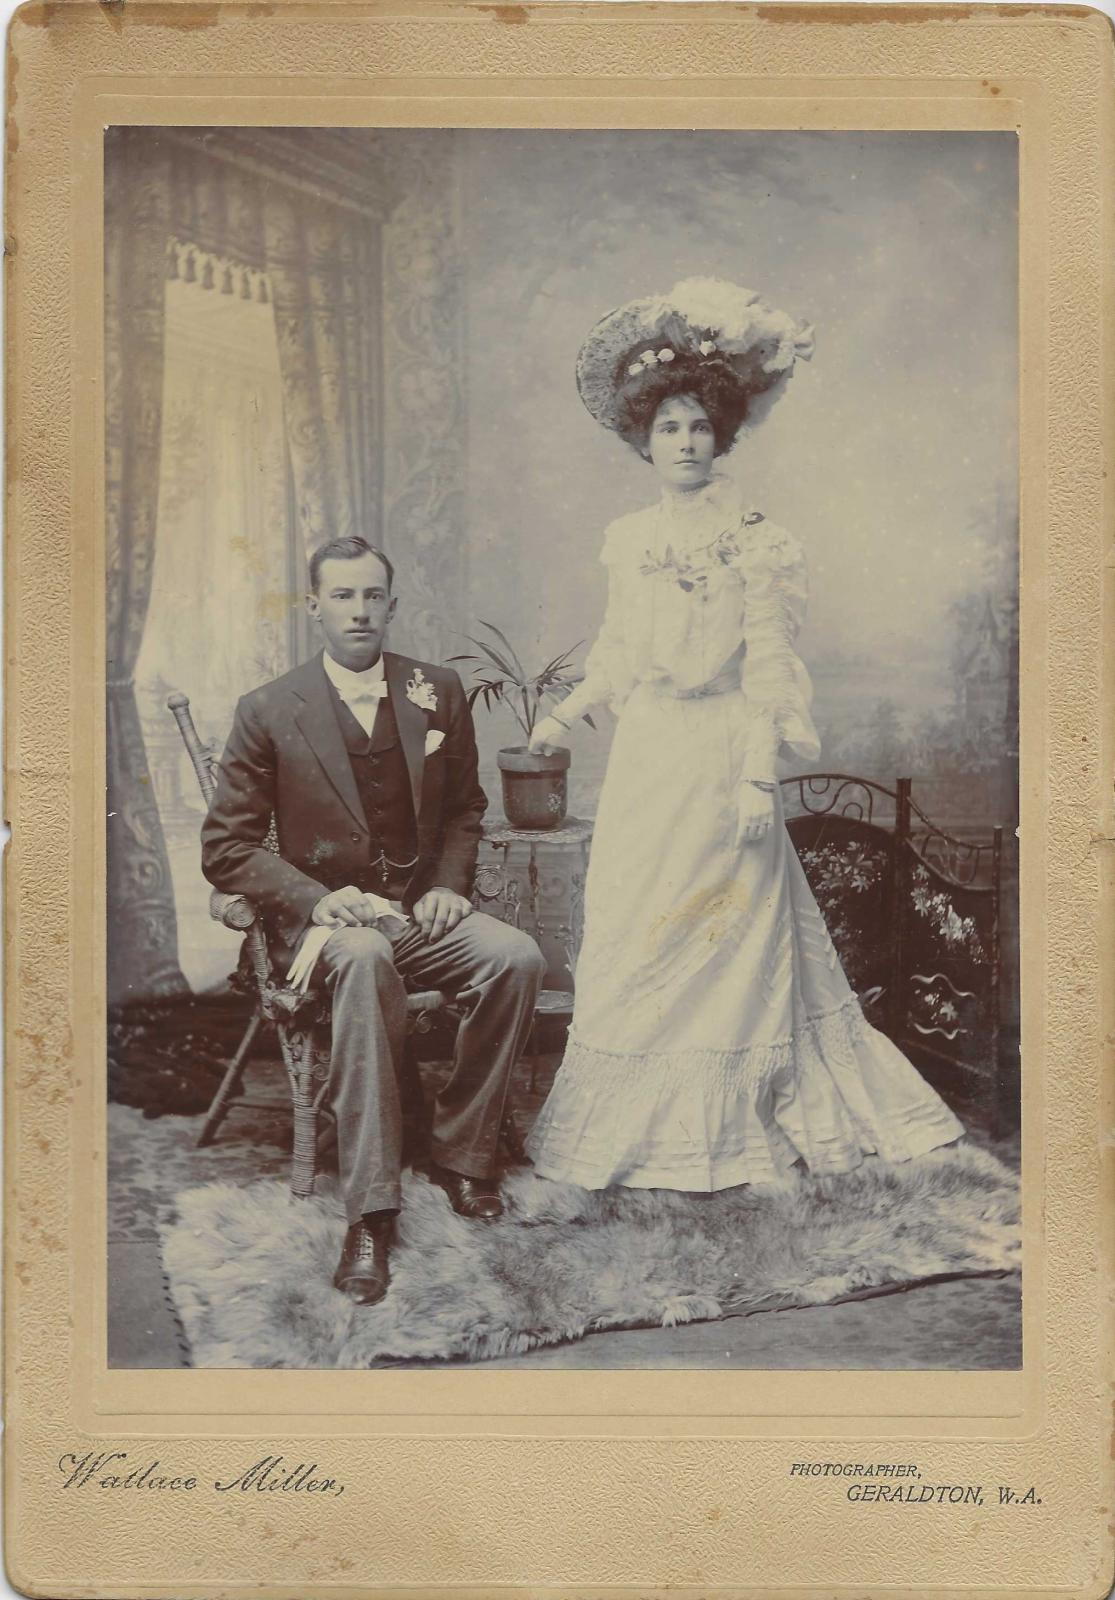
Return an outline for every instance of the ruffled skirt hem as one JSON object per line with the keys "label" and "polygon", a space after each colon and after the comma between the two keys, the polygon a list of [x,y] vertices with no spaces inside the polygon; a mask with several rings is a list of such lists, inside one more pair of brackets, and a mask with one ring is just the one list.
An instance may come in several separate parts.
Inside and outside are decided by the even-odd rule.
{"label": "ruffled skirt hem", "polygon": [[559,1074],[526,1146],[538,1175],[595,1190],[613,1185],[709,1192],[746,1183],[775,1183],[797,1164],[816,1174],[851,1171],[871,1154],[893,1162],[908,1160],[961,1138],[963,1126],[889,1039],[868,1025],[855,999],[825,1016],[806,1019],[789,1039],[737,1049],[625,1054],[598,1049],[572,1035]]}

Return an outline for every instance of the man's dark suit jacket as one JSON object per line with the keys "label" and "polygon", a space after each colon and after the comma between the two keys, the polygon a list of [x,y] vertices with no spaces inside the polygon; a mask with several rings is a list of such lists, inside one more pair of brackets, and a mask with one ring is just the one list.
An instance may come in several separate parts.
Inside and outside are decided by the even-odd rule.
{"label": "man's dark suit jacket", "polygon": [[[370,833],[319,652],[312,660],[241,698],[221,763],[216,793],[202,830],[202,865],[206,878],[219,890],[246,895],[261,910],[275,962],[289,959],[323,894],[359,881],[369,859]],[[418,859],[403,898],[408,909],[429,887],[446,887],[466,896],[471,893],[486,798],[479,784],[475,733],[461,680],[455,671],[384,652],[385,675],[406,761],[416,821]],[[427,710],[408,697],[407,686],[418,669],[436,698],[436,708]],[[263,844],[273,815],[280,847],[277,856]],[[437,751],[426,754],[427,734],[436,730],[445,735]]]}

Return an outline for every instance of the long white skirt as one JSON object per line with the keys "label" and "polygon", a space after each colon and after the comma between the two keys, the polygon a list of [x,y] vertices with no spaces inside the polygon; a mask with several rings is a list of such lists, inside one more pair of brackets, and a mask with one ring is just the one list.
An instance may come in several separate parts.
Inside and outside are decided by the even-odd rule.
{"label": "long white skirt", "polygon": [[961,1137],[964,1127],[891,1041],[865,1022],[779,814],[764,839],[736,844],[736,813],[745,742],[744,699],[740,692],[682,701],[640,685],[623,708],[603,785],[586,885],[585,935],[577,966],[575,1008],[565,1057],[527,1145],[537,1174],[595,1189],[614,1184],[708,1192],[746,1182],[772,1181],[800,1159],[817,1174],[851,1170],[869,1153],[904,1160]]}

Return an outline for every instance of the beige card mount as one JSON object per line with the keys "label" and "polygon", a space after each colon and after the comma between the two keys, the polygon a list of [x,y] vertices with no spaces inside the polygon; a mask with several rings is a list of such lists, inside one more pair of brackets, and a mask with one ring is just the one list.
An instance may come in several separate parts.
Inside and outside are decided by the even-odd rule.
{"label": "beige card mount", "polygon": [[[35,1596],[817,1596],[1105,1596],[1111,1584],[1111,729],[1112,37],[1108,19],[1083,7],[74,2],[19,10],[7,41],[7,723],[6,1563],[14,1587]],[[500,1293],[520,1300],[514,1340],[483,1323],[479,1255],[460,1268],[456,1332],[439,1344],[412,1320],[391,1353],[340,1317],[329,1281],[340,1212],[287,1196],[289,1117],[237,1108],[203,1149],[196,1137],[242,1024],[235,935],[211,922],[195,846],[203,801],[166,699],[186,690],[202,744],[224,741],[238,696],[313,655],[302,556],[331,531],[371,530],[398,566],[392,650],[443,663],[487,617],[545,660],[602,624],[604,525],[648,503],[649,467],[587,416],[572,380],[579,342],[606,311],[685,279],[736,277],[815,328],[815,347],[769,420],[725,459],[730,482],[807,547],[814,597],[801,641],[825,755],[782,771],[788,826],[857,991],[970,1131],[964,1163],[919,1189],[914,1160],[819,1290],[817,1205],[791,1228],[758,1183],[735,1223],[735,1266],[791,1308],[716,1317],[707,1250],[675,1232],[659,1263],[674,1312],[606,1303],[599,1284],[634,1258],[606,1245],[584,1308],[542,1306],[547,1274],[586,1233],[585,1211],[532,1269],[507,1269]],[[536,1112],[558,1058],[583,917],[583,872],[606,765],[622,758],[609,720],[574,735],[570,822],[548,845],[495,831],[482,847],[488,912],[512,912],[541,943],[556,1001],[515,1104]],[[865,785],[878,811],[834,809],[851,833],[836,845],[811,770]],[[481,774],[498,823],[500,723],[476,705]],[[655,796],[676,779],[660,751],[630,826],[650,830]],[[993,876],[958,883],[955,857],[917,855],[937,837]],[[695,582],[658,552],[653,594]],[[402,1208],[415,1227],[430,1186],[413,1179]],[[939,913],[936,965],[911,940]],[[406,1271],[430,1271],[434,1236],[420,1235]],[[950,1235],[962,1267],[930,1270]],[[690,731],[716,698],[684,701]],[[425,717],[431,681],[410,679]]]}

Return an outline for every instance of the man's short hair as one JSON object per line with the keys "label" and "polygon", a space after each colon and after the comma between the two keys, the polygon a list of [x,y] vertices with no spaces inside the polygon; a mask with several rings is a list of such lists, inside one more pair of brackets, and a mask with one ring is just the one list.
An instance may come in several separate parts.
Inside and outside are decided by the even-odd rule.
{"label": "man's short hair", "polygon": [[386,571],[389,593],[393,590],[394,572],[393,564],[385,553],[359,536],[350,536],[331,540],[317,547],[312,553],[309,563],[309,579],[311,591],[316,594],[318,590],[321,565],[327,559],[358,559],[369,553],[381,561]]}

